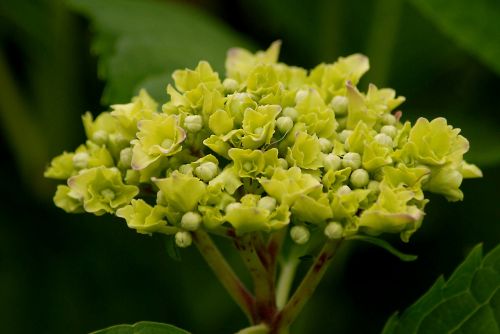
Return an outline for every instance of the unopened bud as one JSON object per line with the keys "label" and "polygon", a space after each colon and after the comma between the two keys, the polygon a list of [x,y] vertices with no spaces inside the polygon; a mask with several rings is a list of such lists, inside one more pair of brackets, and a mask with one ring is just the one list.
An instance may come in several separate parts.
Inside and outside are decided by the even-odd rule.
{"label": "unopened bud", "polygon": [[342,163],[342,159],[338,156],[333,153],[331,153],[324,156],[323,163],[324,167],[327,171],[331,170],[335,171],[339,169],[340,169]]}
{"label": "unopened bud", "polygon": [[331,100],[330,105],[336,115],[341,116],[345,115],[347,113],[348,105],[348,101],[347,97],[343,96],[336,96]]}
{"label": "unopened bud", "polygon": [[342,164],[344,168],[350,167],[350,168],[354,169],[358,169],[361,165],[361,155],[355,152],[348,152],[343,156],[342,160]]}
{"label": "unopened bud", "polygon": [[323,153],[327,153],[331,152],[333,146],[331,141],[325,138],[319,138],[319,142],[321,150]]}
{"label": "unopened bud", "polygon": [[175,234],[175,242],[178,247],[183,248],[189,247],[192,243],[192,237],[189,231],[180,231]]}
{"label": "unopened bud", "polygon": [[285,116],[281,116],[283,117],[279,117],[276,121],[276,123],[278,130],[282,133],[287,133],[293,126],[293,120],[289,117]]}
{"label": "unopened bud", "polygon": [[265,196],[260,199],[257,206],[260,208],[270,211],[274,211],[276,207],[276,204],[277,202],[275,198],[269,196]]}
{"label": "unopened bud", "polygon": [[132,159],[132,148],[128,147],[120,151],[120,158],[119,163],[121,167],[126,168],[130,168]]}
{"label": "unopened bud", "polygon": [[342,237],[343,233],[343,228],[341,224],[337,222],[330,222],[325,228],[324,233],[327,238],[331,240],[339,239]]}
{"label": "unopened bud", "polygon": [[289,117],[295,122],[298,116],[298,112],[295,108],[291,107],[287,107],[285,108],[284,109],[282,113],[284,115],[282,116]]}
{"label": "unopened bud", "polygon": [[350,187],[346,185],[344,185],[340,187],[337,191],[337,195],[341,196],[344,195],[351,193],[351,191],[352,191]]}
{"label": "unopened bud", "polygon": [[207,182],[213,179],[218,173],[218,168],[216,164],[212,162],[206,162],[195,168],[195,174],[202,180],[206,182]]}
{"label": "unopened bud", "polygon": [[94,132],[91,139],[93,142],[99,145],[105,145],[108,139],[108,134],[106,131],[102,130],[97,130],[99,131]]}
{"label": "unopened bud", "polygon": [[358,169],[353,171],[350,177],[350,183],[356,188],[361,188],[365,186],[369,183],[369,175],[367,171],[363,169]]}
{"label": "unopened bud", "polygon": [[197,230],[201,223],[202,219],[202,218],[198,213],[194,212],[187,212],[182,216],[180,224],[182,228],[189,231],[193,231]]}
{"label": "unopened bud", "polygon": [[89,159],[89,154],[86,152],[79,152],[81,153],[77,153],[73,156],[72,160],[74,167],[78,169],[82,169],[87,168]]}
{"label": "unopened bud", "polygon": [[293,241],[298,244],[300,245],[304,244],[308,242],[310,237],[310,233],[308,229],[305,226],[301,225],[297,225],[292,227],[290,231],[290,235]]}
{"label": "unopened bud", "polygon": [[384,114],[381,119],[382,123],[386,125],[395,125],[397,121],[395,116],[391,114]]}
{"label": "unopened bud", "polygon": [[397,132],[397,130],[395,126],[391,125],[385,125],[381,128],[380,132],[385,134],[392,138],[393,138],[396,136]]}
{"label": "unopened bud", "polygon": [[387,147],[392,148],[393,144],[392,138],[386,134],[384,133],[379,133],[374,137],[375,141],[376,141],[380,144]]}
{"label": "unopened bud", "polygon": [[187,131],[195,133],[201,130],[203,126],[203,121],[202,116],[198,115],[188,115],[184,120],[184,127]]}
{"label": "unopened bud", "polygon": [[233,93],[239,89],[239,83],[235,80],[230,78],[226,78],[223,82],[223,86],[226,93]]}

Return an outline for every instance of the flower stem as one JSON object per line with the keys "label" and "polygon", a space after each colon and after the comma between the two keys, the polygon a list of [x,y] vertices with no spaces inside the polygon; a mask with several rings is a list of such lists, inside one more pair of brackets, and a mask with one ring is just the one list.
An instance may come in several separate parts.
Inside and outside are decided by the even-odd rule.
{"label": "flower stem", "polygon": [[193,239],[201,254],[215,274],[218,279],[247,317],[252,324],[257,323],[258,319],[255,307],[255,298],[246,288],[226,261],[206,231],[201,230],[203,229],[199,229],[193,233]]}
{"label": "flower stem", "polygon": [[271,277],[270,272],[267,268],[267,258],[263,258],[259,257],[259,253],[263,253],[257,249],[262,245],[261,240],[258,239],[259,235],[255,233],[251,233],[249,234],[235,239],[235,245],[241,256],[246,266],[249,271],[253,281],[256,301],[256,307],[259,320],[267,323],[271,322],[276,312],[275,299],[275,294],[274,277]]}
{"label": "flower stem", "polygon": [[285,306],[280,313],[276,316],[272,326],[271,334],[281,334],[288,333],[288,329],[290,325],[295,319],[309,299],[315,290],[322,278],[326,270],[340,243],[340,241],[327,241],[324,245],[311,267],[292,297]]}
{"label": "flower stem", "polygon": [[281,270],[277,284],[276,291],[276,301],[278,309],[282,309],[285,305],[288,300],[291,287],[292,287],[293,282],[298,265],[300,261],[296,258],[292,258],[287,261],[282,263]]}

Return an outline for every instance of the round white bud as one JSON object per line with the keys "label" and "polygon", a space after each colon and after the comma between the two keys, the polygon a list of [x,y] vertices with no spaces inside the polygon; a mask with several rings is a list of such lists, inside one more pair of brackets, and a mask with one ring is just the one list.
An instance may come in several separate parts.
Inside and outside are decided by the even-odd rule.
{"label": "round white bud", "polygon": [[279,158],[278,161],[280,167],[284,169],[288,169],[288,162],[283,158]]}
{"label": "round white bud", "polygon": [[386,134],[384,133],[379,133],[374,137],[375,141],[376,141],[380,144],[387,147],[392,148],[393,144],[392,138]]}
{"label": "round white bud", "polygon": [[78,152],[80,153],[76,153],[73,157],[72,160],[74,167],[78,169],[82,169],[87,168],[88,164],[88,161],[90,157],[88,153],[86,152]]}
{"label": "round white bud", "polygon": [[350,136],[353,132],[352,130],[342,130],[338,135],[338,139],[343,143],[347,142],[346,141]]}
{"label": "round white bud", "polygon": [[202,219],[202,218],[199,213],[193,212],[187,212],[182,216],[180,226],[184,229],[189,231],[193,231],[197,230],[201,223]]}
{"label": "round white bud", "polygon": [[226,93],[232,93],[238,90],[239,88],[239,83],[235,80],[230,78],[226,78],[223,82],[223,86]]}
{"label": "round white bud", "polygon": [[293,241],[298,244],[300,245],[304,244],[308,242],[310,237],[310,233],[308,229],[305,226],[301,225],[297,225],[292,227],[290,231],[290,235]]}
{"label": "round white bud", "polygon": [[192,237],[189,231],[180,231],[175,234],[175,242],[177,246],[181,248],[185,248],[191,245],[192,243]]}
{"label": "round white bud", "polygon": [[227,213],[231,212],[230,211],[239,209],[241,207],[241,203],[237,202],[233,202],[235,203],[231,203],[226,206],[225,211]]}
{"label": "round white bud", "polygon": [[281,116],[283,117],[279,117],[276,121],[276,123],[278,130],[282,133],[286,133],[291,130],[294,124],[292,118],[285,116]]}
{"label": "round white bud", "polygon": [[337,195],[341,196],[344,195],[348,194],[352,191],[350,187],[346,185],[344,185],[340,187],[339,188],[337,191]]}
{"label": "round white bud", "polygon": [[363,169],[357,169],[351,173],[350,179],[350,183],[356,188],[361,188],[365,186],[369,183],[369,175],[367,171]]}
{"label": "round white bud", "polygon": [[128,147],[126,148],[125,148],[120,151],[120,159],[119,161],[120,165],[124,167],[124,168],[128,168],[131,166],[132,156],[132,148]]}
{"label": "round white bud", "polygon": [[301,89],[303,90],[298,90],[296,94],[295,99],[296,104],[298,104],[304,100],[308,95],[309,94],[307,90],[305,89]]}
{"label": "round white bud", "polygon": [[343,96],[336,96],[331,100],[330,105],[336,115],[341,116],[345,115],[347,113],[348,105],[348,101],[347,97]]}
{"label": "round white bud", "polygon": [[282,113],[284,115],[282,116],[289,117],[294,121],[296,120],[298,116],[298,112],[295,108],[291,107],[285,107]]}
{"label": "round white bud", "polygon": [[102,130],[97,130],[99,131],[94,132],[91,139],[93,142],[99,145],[103,145],[107,142],[108,138],[108,134],[106,131]]}
{"label": "round white bud", "polygon": [[274,211],[276,207],[277,202],[275,198],[268,196],[263,196],[258,202],[257,207],[263,209],[270,211]]}
{"label": "round white bud", "polygon": [[395,126],[391,125],[385,125],[381,128],[380,132],[387,135],[392,138],[394,138],[395,137],[397,133],[397,129]]}
{"label": "round white bud", "polygon": [[342,163],[342,159],[338,156],[333,153],[331,153],[324,156],[323,161],[324,168],[328,171],[331,170],[335,171],[339,169],[340,169]]}
{"label": "round white bud", "polygon": [[339,239],[342,237],[343,233],[343,228],[341,224],[337,222],[331,222],[324,228],[324,233],[327,238],[331,240]]}
{"label": "round white bud", "polygon": [[342,166],[345,168],[349,167],[352,169],[358,169],[361,165],[361,155],[355,152],[348,152],[343,156],[342,161]]}
{"label": "round white bud", "polygon": [[395,116],[389,113],[390,114],[384,114],[381,119],[382,123],[386,125],[392,125],[396,124],[397,121]]}
{"label": "round white bud", "polygon": [[185,174],[191,174],[193,171],[193,167],[189,164],[184,164],[180,166],[179,167],[178,169],[180,173]]}
{"label": "round white bud", "polygon": [[203,181],[207,182],[213,179],[218,173],[218,168],[216,164],[212,162],[207,162],[203,163],[195,169],[195,175],[199,177]]}
{"label": "round white bud", "polygon": [[198,115],[188,115],[184,120],[184,127],[187,131],[195,133],[201,130],[203,126],[203,121],[202,116]]}
{"label": "round white bud", "polygon": [[333,145],[331,141],[325,138],[319,138],[319,142],[321,150],[323,153],[327,153],[331,152],[332,148]]}

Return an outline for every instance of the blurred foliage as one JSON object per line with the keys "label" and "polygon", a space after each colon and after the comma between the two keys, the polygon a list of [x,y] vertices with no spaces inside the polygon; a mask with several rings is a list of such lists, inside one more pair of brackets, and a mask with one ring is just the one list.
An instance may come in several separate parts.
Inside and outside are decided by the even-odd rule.
{"label": "blurred foliage", "polygon": [[[3,333],[85,333],[114,324],[150,320],[176,324],[194,333],[231,333],[238,329],[245,320],[193,248],[182,252],[182,262],[175,262],[166,255],[164,239],[137,235],[111,217],[70,216],[54,208],[51,199],[55,186],[42,178],[43,168],[57,152],[73,149],[84,138],[79,116],[88,109],[96,113],[107,107],[99,103],[104,90],[107,103],[123,102],[142,85],[161,95],[172,69],[195,65],[198,59],[209,59],[221,71],[224,52],[230,46],[265,48],[275,39],[283,39],[282,61],[308,67],[359,51],[370,57],[372,69],[362,87],[369,82],[393,87],[408,99],[402,108],[407,118],[444,116],[470,139],[471,151],[465,158],[483,168],[485,178],[464,183],[465,202],[452,204],[432,195],[422,229],[407,246],[389,239],[405,252],[420,255],[417,261],[405,263],[377,248],[357,243],[344,248],[296,325],[295,332],[377,333],[395,309],[404,309],[428,289],[439,274],[449,274],[474,245],[482,241],[488,251],[500,241],[500,209],[498,205],[498,186],[500,182],[500,137],[498,56],[500,17],[497,1],[405,1],[401,0],[337,1],[191,0],[189,4],[168,2],[73,0],[70,7],[61,0],[5,0],[0,2],[0,113],[3,192],[0,216],[0,318]],[[304,271],[309,263],[303,260],[298,269]],[[239,266],[237,256],[229,260]],[[223,249],[232,246],[221,242]]]}

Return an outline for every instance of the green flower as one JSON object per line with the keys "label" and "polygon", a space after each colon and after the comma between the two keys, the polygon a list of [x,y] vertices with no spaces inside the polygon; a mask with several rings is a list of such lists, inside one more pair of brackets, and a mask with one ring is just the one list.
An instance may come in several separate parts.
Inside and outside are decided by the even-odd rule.
{"label": "green flower", "polygon": [[144,120],[139,123],[140,130],[137,134],[138,140],[134,141],[132,160],[132,165],[133,169],[140,170],[145,168],[162,157],[172,156],[182,150],[181,144],[186,139],[186,133],[178,124],[178,119],[175,115],[155,114],[151,120]]}
{"label": "green flower", "polygon": [[334,112],[330,107],[329,109],[317,90],[313,89],[307,90],[299,90],[296,95],[295,99],[296,103],[295,108],[298,114],[296,122],[301,122],[305,124],[307,132],[311,134],[315,134],[320,137],[326,138],[330,138],[333,136],[338,125],[335,116]]}
{"label": "green flower", "polygon": [[312,136],[304,132],[299,132],[296,136],[295,141],[292,148],[288,148],[288,152],[286,158],[289,163],[296,166],[306,169],[310,169],[314,170],[317,169],[323,165],[323,156],[321,150],[321,146],[317,136],[314,135]]}
{"label": "green flower", "polygon": [[83,203],[80,197],[71,191],[71,188],[65,185],[58,185],[56,193],[53,199],[56,206],[62,209],[68,213],[79,213],[84,212]]}
{"label": "green flower", "polygon": [[[338,221],[344,219],[348,220],[352,218],[357,212],[360,207],[360,203],[366,199],[370,192],[370,190],[360,189],[351,190],[346,186],[343,186],[337,190],[337,192],[332,194],[333,196],[331,203],[332,214],[332,218]],[[346,187],[347,191],[341,191],[345,187]]]}
{"label": "green flower", "polygon": [[440,194],[445,196],[448,201],[458,201],[463,200],[463,193],[459,188],[462,182],[463,177],[459,169],[457,169],[454,165],[449,164],[443,167],[431,167],[431,171],[430,176],[427,181],[423,185],[423,189],[435,193]]}
{"label": "green flower", "polygon": [[164,198],[169,207],[182,213],[195,210],[199,202],[206,193],[206,185],[197,178],[192,176],[183,174],[175,170],[169,177],[162,179],[153,179],[154,182],[162,192]]}
{"label": "green flower", "polygon": [[255,178],[265,172],[267,168],[272,168],[278,164],[278,150],[274,148],[267,151],[233,148],[228,151],[229,156],[234,162],[234,168],[239,177],[246,177]]}
{"label": "green flower", "polygon": [[168,226],[165,218],[167,210],[166,208],[158,205],[152,207],[141,199],[137,200],[132,200],[130,205],[121,208],[116,211],[116,216],[125,219],[129,228],[134,229],[139,233],[151,235],[153,233],[157,232],[167,234],[175,234],[178,230],[176,227]]}
{"label": "green flower", "polygon": [[321,185],[318,180],[309,174],[303,173],[299,167],[292,167],[287,170],[280,168],[276,168],[271,178],[260,178],[259,181],[267,194],[277,199],[279,203],[286,204],[287,206],[291,206],[299,196],[308,194],[316,189],[320,189]]}
{"label": "green flower", "polygon": [[345,95],[346,83],[350,81],[353,85],[357,84],[362,75],[369,69],[369,62],[366,56],[359,54],[355,54],[344,58],[345,57],[340,57],[334,64],[321,64],[312,70],[309,76],[309,81],[317,87],[325,101],[329,102],[333,96],[340,95]]}
{"label": "green flower", "polygon": [[281,44],[281,41],[276,41],[265,51],[260,51],[255,54],[253,54],[246,50],[241,48],[233,48],[228,51],[225,65],[227,77],[234,79],[239,82],[245,81],[252,69],[258,64],[274,64],[277,62]]}
{"label": "green flower", "polygon": [[222,85],[218,73],[213,71],[213,70],[209,63],[205,61],[200,61],[195,69],[195,70],[186,69],[184,70],[176,70],[172,75],[176,88],[182,93],[188,92],[192,91],[196,89],[202,84],[206,86],[210,90],[217,89],[222,90]]}
{"label": "green flower", "polygon": [[244,135],[241,139],[241,142],[244,148],[255,149],[260,147],[265,144],[269,144],[275,131],[276,116],[280,113],[281,109],[280,105],[267,105],[263,106],[259,106],[256,110],[250,109],[245,109],[242,127],[244,131]]}
{"label": "green flower", "polygon": [[75,172],[75,168],[73,164],[73,158],[76,153],[69,153],[65,152],[60,155],[52,159],[51,163],[44,173],[44,177],[48,178],[65,180],[72,176]]}
{"label": "green flower", "polygon": [[291,208],[293,215],[301,221],[316,224],[324,223],[327,219],[332,218],[332,212],[327,194],[322,192],[319,188],[311,192],[306,195],[304,194],[299,195],[294,202],[293,206]]}
{"label": "green flower", "polygon": [[227,133],[233,129],[234,124],[233,119],[228,112],[222,109],[219,109],[210,115],[209,122],[209,127],[212,132],[216,135],[222,135]]}
{"label": "green flower", "polygon": [[248,92],[260,98],[260,104],[266,104],[279,103],[280,99],[279,95],[281,86],[280,82],[279,82],[277,73],[272,65],[259,64],[251,70],[247,79],[246,84]]}
{"label": "green flower", "polygon": [[[422,210],[415,205],[409,204],[415,195],[412,191],[402,187],[393,188],[384,182],[380,183],[380,194],[376,202],[367,210],[363,211],[357,224],[361,230],[372,235],[378,235],[382,233],[400,233],[403,241],[407,242],[412,233],[420,227],[424,214]],[[425,201],[421,206],[425,205]]]}
{"label": "green flower", "polygon": [[112,110],[111,115],[118,120],[118,123],[124,133],[126,138],[134,138],[138,130],[137,125],[139,121],[152,118],[154,113],[157,112],[158,106],[157,102],[148,94],[146,90],[141,89],[138,96],[133,97],[131,103],[125,104],[116,104],[111,106]]}
{"label": "green flower", "polygon": [[82,201],[85,211],[99,215],[106,213],[114,213],[119,208],[127,204],[139,193],[139,189],[135,186],[123,184],[120,171],[115,168],[97,167],[81,171],[78,175],[71,177],[68,181],[68,185],[71,190],[67,195]]}
{"label": "green flower", "polygon": [[468,151],[469,145],[468,141],[463,136],[459,135],[460,129],[455,129],[448,125],[446,119],[442,118],[436,118],[430,122],[424,118],[419,118],[410,131],[408,141],[405,145],[400,153],[402,157],[406,156],[412,158],[421,163],[433,166],[441,166],[447,163],[455,163],[460,164],[464,153]]}
{"label": "green flower", "polygon": [[412,168],[407,166],[403,164],[398,164],[398,166],[396,167],[387,166],[383,168],[383,182],[388,185],[394,188],[404,187],[413,192],[413,197],[418,200],[424,200],[424,195],[422,191],[422,183],[429,177],[431,170],[425,166],[421,166]]}
{"label": "green flower", "polygon": [[224,169],[220,174],[209,182],[209,188],[217,188],[226,191],[230,194],[234,194],[237,189],[242,185],[242,183],[236,171],[232,165],[227,165]]}

